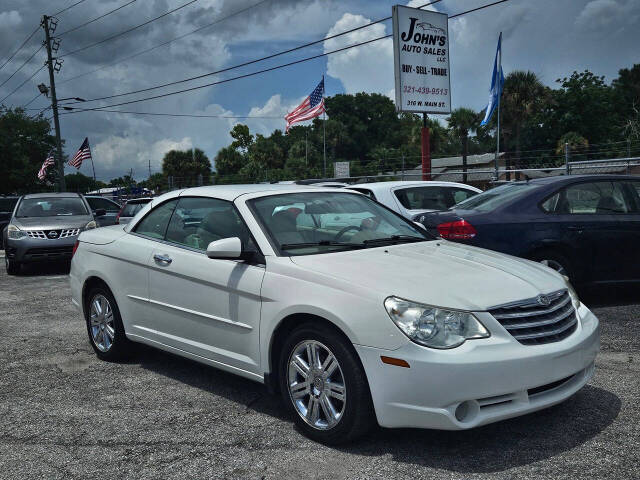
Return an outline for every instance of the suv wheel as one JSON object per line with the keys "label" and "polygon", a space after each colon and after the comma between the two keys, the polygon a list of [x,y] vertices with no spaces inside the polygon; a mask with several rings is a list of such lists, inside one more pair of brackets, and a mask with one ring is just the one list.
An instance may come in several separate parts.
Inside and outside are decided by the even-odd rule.
{"label": "suv wheel", "polygon": [[544,250],[535,253],[532,257],[533,260],[543,264],[561,274],[567,277],[572,281],[574,280],[573,272],[569,260],[561,254],[555,252],[550,250]]}
{"label": "suv wheel", "polygon": [[286,341],[282,351],[279,368],[279,375],[283,399],[287,407],[292,413],[299,428],[310,438],[328,444],[337,444],[356,439],[368,431],[374,422],[373,408],[368,384],[364,370],[352,346],[336,332],[327,327],[309,324],[305,324],[293,331]]}
{"label": "suv wheel", "polygon": [[6,255],[6,251],[5,254],[5,265],[7,274],[11,275],[15,275],[19,273],[21,269],[21,264],[18,262],[14,260],[9,259]]}
{"label": "suv wheel", "polygon": [[118,361],[127,357],[130,349],[130,342],[126,337],[117,304],[112,294],[106,287],[100,286],[91,289],[86,297],[85,314],[89,341],[99,359],[107,361]]}

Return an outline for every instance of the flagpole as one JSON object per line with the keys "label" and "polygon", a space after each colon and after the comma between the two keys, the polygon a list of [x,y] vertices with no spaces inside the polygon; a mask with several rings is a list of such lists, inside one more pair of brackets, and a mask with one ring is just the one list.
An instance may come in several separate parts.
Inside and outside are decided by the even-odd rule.
{"label": "flagpole", "polygon": [[[323,158],[324,172],[323,177],[327,179],[327,175],[326,152],[326,110],[325,112],[323,108]],[[323,102],[324,100],[325,91],[324,86],[324,74],[322,78],[323,82]]]}
{"label": "flagpole", "polygon": [[[500,86],[498,90],[497,118],[497,143],[495,161],[495,178],[497,182],[499,179],[499,168],[498,161],[499,157],[500,141],[500,115],[501,91]],[[500,32],[500,47],[498,53],[498,63],[497,74],[498,78],[497,81],[499,86],[501,82],[502,78],[501,73],[502,72],[501,65],[501,40],[502,32]]]}

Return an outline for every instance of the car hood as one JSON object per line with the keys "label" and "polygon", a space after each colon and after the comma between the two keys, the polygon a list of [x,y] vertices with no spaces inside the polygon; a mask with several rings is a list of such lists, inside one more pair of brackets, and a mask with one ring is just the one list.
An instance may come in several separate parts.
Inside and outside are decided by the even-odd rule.
{"label": "car hood", "polygon": [[43,230],[51,230],[69,228],[83,228],[86,224],[94,219],[91,215],[76,215],[72,216],[38,217],[15,217],[10,221],[20,229]]}
{"label": "car hood", "polygon": [[309,270],[356,284],[379,293],[383,299],[391,295],[431,305],[471,311],[482,311],[497,305],[534,297],[541,293],[549,293],[566,287],[564,280],[559,274],[537,263],[483,249],[441,240],[334,253],[291,257],[294,263]]}

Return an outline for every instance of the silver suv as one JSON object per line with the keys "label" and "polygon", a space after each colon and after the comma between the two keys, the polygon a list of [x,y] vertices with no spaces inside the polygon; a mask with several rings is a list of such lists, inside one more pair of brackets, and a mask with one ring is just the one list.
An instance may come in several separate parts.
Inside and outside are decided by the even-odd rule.
{"label": "silver suv", "polygon": [[[81,231],[96,228],[96,222],[89,205],[81,195],[74,193],[44,193],[40,194],[30,194],[20,197],[9,222],[3,233],[6,269],[8,274],[18,274],[23,263],[50,261],[70,260],[75,242]],[[104,215],[104,211],[97,211],[96,216]]]}

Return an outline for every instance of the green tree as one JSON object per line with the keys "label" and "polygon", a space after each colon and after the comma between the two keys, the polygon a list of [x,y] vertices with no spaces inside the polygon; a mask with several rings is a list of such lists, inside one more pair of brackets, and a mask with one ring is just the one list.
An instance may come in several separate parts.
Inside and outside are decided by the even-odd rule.
{"label": "green tree", "polygon": [[38,181],[37,174],[45,159],[55,144],[55,138],[49,134],[51,127],[48,121],[40,117],[32,119],[20,109],[13,110],[0,107],[0,164],[2,171],[0,178],[0,194],[16,194],[50,190],[57,173],[56,167],[49,167],[46,182]]}
{"label": "green tree", "polygon": [[209,159],[202,150],[195,148],[195,149],[183,151],[175,150],[171,150],[164,155],[162,165],[162,173],[168,177],[173,177],[174,185],[178,187],[193,186],[199,184],[200,180],[208,183],[211,172],[211,165]]}
{"label": "green tree", "polygon": [[[514,71],[506,76],[501,103],[501,127],[503,136],[515,146],[516,169],[521,167],[521,143],[522,133],[525,127],[540,111],[544,103],[545,89],[533,71]],[[518,173],[515,178],[520,178]]]}
{"label": "green tree", "polygon": [[74,173],[65,175],[65,182],[67,191],[72,192],[82,193],[86,193],[93,190],[106,187],[105,183],[100,181],[96,181],[91,177],[84,175],[79,172]]}
{"label": "green tree", "polygon": [[449,126],[452,130],[454,135],[458,138],[462,146],[462,157],[463,183],[467,183],[467,159],[469,151],[469,134],[477,129],[479,122],[478,114],[469,108],[461,107],[452,111],[450,116],[447,119]]}

